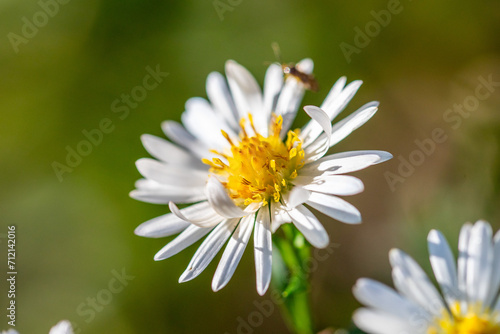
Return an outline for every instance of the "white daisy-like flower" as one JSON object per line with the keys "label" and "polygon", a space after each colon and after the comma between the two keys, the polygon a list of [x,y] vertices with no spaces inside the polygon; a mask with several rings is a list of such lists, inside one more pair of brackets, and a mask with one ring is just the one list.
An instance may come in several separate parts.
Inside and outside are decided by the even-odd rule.
{"label": "white daisy-like flower", "polygon": [[[62,320],[57,324],[50,329],[49,334],[73,334],[73,332],[72,327],[70,322],[66,320]],[[9,331],[2,331],[1,334],[19,334],[16,330],[12,329],[7,330]]]}
{"label": "white daisy-like flower", "polygon": [[73,330],[70,322],[66,320],[62,320],[64,321],[60,321],[58,324],[51,328],[49,334],[73,334]]}
{"label": "white daisy-like flower", "polygon": [[[196,252],[179,281],[184,282],[193,279],[205,269],[223,246],[229,240],[215,273],[212,284],[213,291],[217,291],[225,286],[231,278],[254,230],[254,247],[258,294],[266,293],[271,278],[272,232],[285,222],[292,222],[312,245],[321,248],[328,246],[329,238],[323,226],[306,205],[345,223],[359,223],[361,219],[359,210],[336,195],[355,195],[363,190],[363,183],[355,177],[342,174],[359,170],[392,158],[389,153],[380,151],[359,151],[338,153],[324,157],[328,149],[370,119],[377,110],[378,102],[369,102],[332,127],[331,122],[345,107],[361,85],[362,81],[355,81],[347,85],[345,77],[340,78],[332,88],[321,107],[305,106],[305,111],[313,120],[301,129],[289,130],[298,110],[305,91],[303,83],[294,76],[283,77],[281,66],[273,63],[266,72],[263,94],[255,78],[242,66],[231,60],[226,63],[226,80],[220,73],[214,72],[208,75],[206,86],[209,101],[198,97],[188,99],[182,118],[182,125],[173,121],[164,121],[162,129],[172,142],[150,135],[143,135],[141,139],[147,151],[158,160],[145,158],[136,161],[137,168],[144,178],[138,181],[130,196],[136,199],[152,203],[169,204],[171,213],[149,220],[135,229],[137,235],[155,238],[181,233],[156,254],[155,260],[162,260],[172,256],[209,234]],[[312,73],[313,63],[309,58],[297,63],[297,69],[304,73]],[[177,204],[196,203],[180,210]]]}
{"label": "white daisy-like flower", "polygon": [[458,247],[459,254],[457,263],[445,238],[439,231],[433,230],[428,234],[428,244],[431,265],[436,279],[440,287],[440,293],[421,268],[412,258],[400,250],[394,249],[390,252],[390,261],[393,269],[392,274],[396,291],[389,287],[373,280],[364,278],[359,280],[353,290],[357,299],[368,307],[355,311],[354,321],[358,327],[369,333],[384,334],[500,334],[500,232],[496,233],[493,239],[491,226],[486,221],[479,221],[472,225],[468,223],[461,228]]}

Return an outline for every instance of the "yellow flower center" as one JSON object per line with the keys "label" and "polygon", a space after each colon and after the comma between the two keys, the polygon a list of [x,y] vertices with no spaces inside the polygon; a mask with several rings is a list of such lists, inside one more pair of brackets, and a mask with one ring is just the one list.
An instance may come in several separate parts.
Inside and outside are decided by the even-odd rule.
{"label": "yellow flower center", "polygon": [[291,188],[290,181],[297,176],[297,172],[304,164],[304,151],[302,147],[302,140],[298,137],[299,129],[289,131],[285,143],[281,140],[280,135],[283,120],[282,116],[273,115],[269,130],[270,136],[264,137],[255,129],[251,113],[248,117],[254,135],[250,137],[245,129],[246,118],[240,121],[240,128],[239,143],[234,143],[225,131],[221,130],[223,135],[231,145],[230,150],[223,152],[211,151],[224,158],[227,163],[216,157],[211,160],[203,159],[204,163],[210,166],[210,172],[216,175],[227,190],[230,197],[234,200],[236,205],[248,205],[252,203],[261,203],[266,206],[272,200],[279,202],[283,194]]}
{"label": "yellow flower center", "polygon": [[436,326],[430,327],[427,334],[500,334],[500,325],[497,312],[491,312],[489,309],[483,310],[480,305],[471,306],[467,312],[463,315],[460,311],[460,307],[459,303],[455,303],[452,308],[452,314],[445,310],[443,317],[436,322]]}

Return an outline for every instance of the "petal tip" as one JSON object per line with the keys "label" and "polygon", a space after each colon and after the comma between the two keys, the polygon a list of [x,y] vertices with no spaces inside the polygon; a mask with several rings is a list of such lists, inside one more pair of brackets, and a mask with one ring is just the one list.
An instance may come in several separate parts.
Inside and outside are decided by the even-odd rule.
{"label": "petal tip", "polygon": [[186,271],[179,277],[178,282],[179,283],[184,283],[188,281],[189,281],[188,274],[188,272]]}
{"label": "petal tip", "polygon": [[392,248],[389,252],[389,261],[390,261],[393,266],[396,260],[401,254],[401,250],[396,248]]}
{"label": "petal tip", "polygon": [[215,281],[213,281],[212,284],[212,288],[213,292],[217,292],[223,288],[224,286],[225,285],[220,285],[220,283]]}
{"label": "petal tip", "polygon": [[260,296],[264,296],[268,289],[268,286],[262,287],[257,286],[257,292]]}
{"label": "petal tip", "polygon": [[441,236],[441,234],[438,230],[434,229],[432,229],[429,233],[427,239],[428,242],[434,242],[432,243],[438,242]]}
{"label": "petal tip", "polygon": [[159,251],[154,257],[154,261],[160,261],[165,259],[169,257],[168,256],[164,256],[164,253],[161,251]]}
{"label": "petal tip", "polygon": [[391,153],[384,151],[379,151],[379,159],[374,163],[377,164],[378,164],[389,160],[393,158],[393,155]]}
{"label": "petal tip", "polygon": [[144,229],[142,226],[142,224],[138,226],[137,226],[134,231],[134,233],[135,235],[144,237],[145,236]]}

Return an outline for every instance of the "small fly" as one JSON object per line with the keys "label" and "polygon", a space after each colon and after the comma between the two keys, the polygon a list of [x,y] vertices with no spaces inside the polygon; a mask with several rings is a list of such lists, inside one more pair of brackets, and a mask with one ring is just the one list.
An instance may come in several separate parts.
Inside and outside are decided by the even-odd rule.
{"label": "small fly", "polygon": [[310,90],[316,93],[319,89],[318,83],[313,74],[304,73],[297,68],[295,64],[291,63],[285,63],[281,62],[280,51],[279,45],[277,43],[273,43],[272,46],[276,57],[281,64],[282,70],[286,77],[292,76],[293,77],[300,82],[301,82],[305,89]]}

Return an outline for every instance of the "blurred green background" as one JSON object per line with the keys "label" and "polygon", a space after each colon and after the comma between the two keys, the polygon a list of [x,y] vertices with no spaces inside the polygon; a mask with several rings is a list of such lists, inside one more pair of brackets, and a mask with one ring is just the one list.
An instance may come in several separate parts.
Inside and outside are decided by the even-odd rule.
{"label": "blurred green background", "polygon": [[[195,245],[168,260],[154,263],[153,256],[169,239],[143,239],[132,234],[136,225],[168,211],[166,206],[137,202],[127,197],[139,175],[133,161],[148,155],[139,142],[143,132],[163,136],[159,124],[166,119],[179,120],[187,98],[205,95],[205,78],[211,70],[223,71],[225,60],[234,59],[249,69],[262,84],[267,62],[276,61],[270,43],[278,42],[285,62],[310,57],[315,61],[315,74],[322,89],[317,93],[307,92],[303,104],[320,105],[332,84],[342,75],[365,82],[341,118],[370,100],[382,102],[377,116],[331,150],[383,149],[394,154],[394,160],[354,174],[365,182],[366,192],[348,199],[363,213],[363,225],[350,226],[322,217],[336,250],[311,273],[314,316],[318,329],[350,327],[350,316],[358,305],[350,291],[357,277],[372,277],[391,284],[387,250],[398,246],[411,254],[429,271],[425,238],[431,227],[443,230],[454,248],[461,224],[483,218],[500,228],[500,87],[495,86],[485,100],[474,100],[475,90],[481,85],[480,77],[500,82],[500,1],[492,1],[387,1],[232,1],[64,0],[55,7],[54,1],[2,0],[0,4],[1,37],[0,50],[0,139],[1,166],[0,218],[1,276],[5,277],[7,225],[17,225],[17,329],[22,333],[46,333],[58,320],[69,319],[84,333],[238,333],[239,322],[257,310],[255,304],[270,299],[256,294],[253,252],[249,246],[230,284],[220,292],[213,294],[210,284],[217,260],[196,280],[181,285],[176,282],[194,253]],[[105,118],[112,121],[112,129],[72,171],[63,174],[60,182],[53,168],[53,162],[65,163],[68,146],[74,149],[85,137],[82,131],[96,129]],[[170,74],[127,114],[114,113],[110,104],[142,83],[148,67],[157,67]],[[288,333],[277,309],[252,333]],[[446,138],[420,160],[416,140],[428,143],[435,129],[442,129]],[[124,270],[130,277],[119,293],[107,292],[115,274]],[[397,4],[398,11],[385,26],[372,23],[379,12]],[[387,181],[410,157],[419,164],[397,181]],[[0,280],[1,310],[7,306],[5,279]],[[93,313],[87,303],[98,297],[107,301]],[[465,102],[470,110],[461,115],[447,110]],[[368,27],[371,35],[356,44],[356,36]],[[340,45],[356,47],[357,51],[346,57]],[[7,328],[7,320],[1,311],[0,328]],[[297,126],[308,120],[302,113],[297,120]],[[53,16],[40,14],[44,6]]]}

